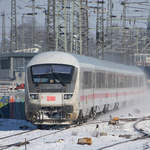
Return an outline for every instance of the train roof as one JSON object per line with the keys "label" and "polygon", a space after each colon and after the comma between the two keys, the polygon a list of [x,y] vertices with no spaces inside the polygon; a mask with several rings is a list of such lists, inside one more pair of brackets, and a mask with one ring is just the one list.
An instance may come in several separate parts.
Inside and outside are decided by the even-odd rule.
{"label": "train roof", "polygon": [[144,74],[141,69],[138,68],[134,66],[129,66],[112,62],[103,60],[101,60],[91,57],[85,56],[69,53],[62,52],[58,51],[51,51],[49,52],[44,52],[37,55],[33,57],[27,66],[28,67],[33,65],[42,64],[51,64],[49,63],[56,64],[63,64],[72,65],[78,68],[86,67],[87,68],[93,68],[102,70],[106,71],[110,71],[123,73],[138,74]]}

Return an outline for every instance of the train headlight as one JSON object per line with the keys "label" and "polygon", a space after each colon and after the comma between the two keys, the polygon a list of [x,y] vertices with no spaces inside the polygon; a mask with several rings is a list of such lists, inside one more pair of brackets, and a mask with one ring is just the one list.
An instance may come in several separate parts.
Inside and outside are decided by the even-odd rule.
{"label": "train headlight", "polygon": [[30,97],[33,99],[39,99],[39,94],[30,94]]}
{"label": "train headlight", "polygon": [[64,94],[64,99],[72,99],[70,98],[74,95],[72,94]]}

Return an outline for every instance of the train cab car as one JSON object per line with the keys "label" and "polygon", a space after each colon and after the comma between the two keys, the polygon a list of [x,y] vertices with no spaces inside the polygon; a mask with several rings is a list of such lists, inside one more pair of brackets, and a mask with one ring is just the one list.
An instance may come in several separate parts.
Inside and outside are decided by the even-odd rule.
{"label": "train cab car", "polygon": [[90,117],[94,117],[96,113],[102,112],[106,112],[111,109],[117,109],[120,105],[124,103],[140,97],[144,94],[145,84],[145,75],[139,68],[135,67],[131,67],[110,62],[100,60],[90,57],[67,53],[63,52],[54,51],[52,52],[47,52],[41,53],[32,58],[26,68],[26,86],[25,109],[26,119],[36,124],[69,124],[83,120],[85,120]]}

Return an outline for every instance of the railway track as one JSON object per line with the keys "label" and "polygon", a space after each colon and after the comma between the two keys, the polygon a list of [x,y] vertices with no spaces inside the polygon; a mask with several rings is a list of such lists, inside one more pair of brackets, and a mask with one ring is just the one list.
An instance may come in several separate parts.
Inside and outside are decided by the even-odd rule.
{"label": "railway track", "polygon": [[[107,121],[103,121],[89,120],[91,121],[82,124],[76,125],[72,125],[69,127],[67,126],[66,128],[62,128],[58,130],[47,130],[52,132],[45,134],[37,136],[34,137],[28,140],[21,140],[17,142],[11,143],[13,144],[2,145],[0,146],[0,150],[8,149],[8,148],[12,147],[16,147],[26,145],[31,143],[32,141],[45,137],[59,133],[69,129],[78,127],[92,124],[98,124],[106,122],[109,122]],[[150,120],[150,117],[145,117],[141,119],[139,118],[123,118],[119,120],[124,121],[130,122],[131,121],[136,121],[133,126],[136,131],[142,133],[143,135],[139,137],[116,143],[103,147],[97,150],[102,150],[118,145],[126,143],[135,141],[143,139],[150,138],[150,132],[149,134],[144,132],[144,129],[138,128],[137,125],[141,122],[145,120]],[[17,136],[23,135],[29,133],[33,134],[33,131],[37,131],[41,132],[43,130],[38,129],[34,129],[34,130],[27,131],[19,133],[16,134],[3,137],[0,138],[0,140],[7,139],[14,137],[19,137]],[[25,135],[24,138],[25,139],[27,139]]]}
{"label": "railway track", "polygon": [[[69,129],[78,127],[92,124],[96,124],[104,122],[108,122],[106,121],[96,121],[95,123],[95,120],[90,120],[92,121],[81,124],[78,124],[72,125],[69,127],[67,126],[66,128],[62,128],[58,130],[55,130],[51,129],[53,130],[49,130],[47,131],[52,131],[52,132],[38,136],[32,138],[28,140],[26,140],[27,139],[25,135],[24,138],[25,140],[20,140],[22,141],[11,143],[13,144],[1,145],[0,146],[0,150],[8,149],[9,148],[14,146],[15,147],[16,147],[28,144],[33,141],[41,138],[56,134],[62,132],[66,130],[70,130]],[[32,133],[34,131],[43,131],[39,129],[35,129],[33,130],[32,130],[24,132],[18,133],[16,134],[3,137],[0,138],[1,140],[6,139],[12,138],[13,137],[17,137],[18,139],[18,136],[28,133]]]}
{"label": "railway track", "polygon": [[0,137],[0,140],[7,139],[11,137],[15,137],[16,136],[21,135],[32,132],[40,129],[32,129],[34,130],[30,130],[18,133],[6,136],[2,137]]}
{"label": "railway track", "polygon": [[[138,128],[138,124],[147,120],[150,120],[150,116],[146,116],[148,117],[139,118],[135,118],[131,119],[126,118],[125,121],[132,121],[139,120],[137,121],[133,124],[133,127],[135,130],[136,131],[141,134],[143,134],[139,137],[138,137],[124,141],[119,142],[117,143],[111,144],[107,146],[102,147],[96,150],[102,150],[106,149],[119,145],[127,143],[132,142],[139,140],[141,140],[145,139],[150,138],[150,132],[148,132],[141,128]],[[120,119],[123,120],[125,119]]]}
{"label": "railway track", "polygon": [[64,131],[66,129],[62,129],[62,130],[55,131],[48,134],[40,135],[42,136],[37,136],[28,140],[26,140],[26,137],[24,141],[23,140],[18,142],[15,142],[11,144],[5,145],[0,146],[0,150],[8,149],[9,148],[14,146],[17,147],[15,146],[20,146],[28,144],[32,141],[45,137],[51,135]]}
{"label": "railway track", "polygon": [[146,136],[150,137],[150,131],[148,132],[147,130],[140,128],[138,128],[138,124],[145,121],[149,120],[150,122],[150,116],[146,117],[145,117],[137,121],[134,125],[135,126],[133,126],[136,131],[144,135],[145,136]]}

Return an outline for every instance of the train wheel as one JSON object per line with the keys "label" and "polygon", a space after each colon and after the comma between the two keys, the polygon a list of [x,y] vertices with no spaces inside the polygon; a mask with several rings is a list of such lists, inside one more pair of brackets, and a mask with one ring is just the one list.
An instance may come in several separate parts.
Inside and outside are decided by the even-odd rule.
{"label": "train wheel", "polygon": [[33,123],[39,120],[40,120],[40,115],[37,111],[35,114],[32,114],[31,122]]}
{"label": "train wheel", "polygon": [[78,118],[76,122],[76,124],[82,124],[84,121],[83,113],[82,110],[80,110]]}
{"label": "train wheel", "polygon": [[95,111],[93,107],[92,106],[89,116],[89,118],[92,118],[94,120],[96,117],[96,109]]}
{"label": "train wheel", "polygon": [[114,110],[120,109],[119,108],[119,103],[115,103],[113,111]]}
{"label": "train wheel", "polygon": [[109,111],[109,104],[105,104],[103,109],[103,113],[105,113]]}
{"label": "train wheel", "polygon": [[115,103],[113,110],[117,110],[117,103]]}
{"label": "train wheel", "polygon": [[33,123],[37,121],[37,115],[33,115],[31,119],[32,124]]}
{"label": "train wheel", "polygon": [[92,118],[93,118],[94,121],[96,118],[96,111],[94,111],[93,114]]}

